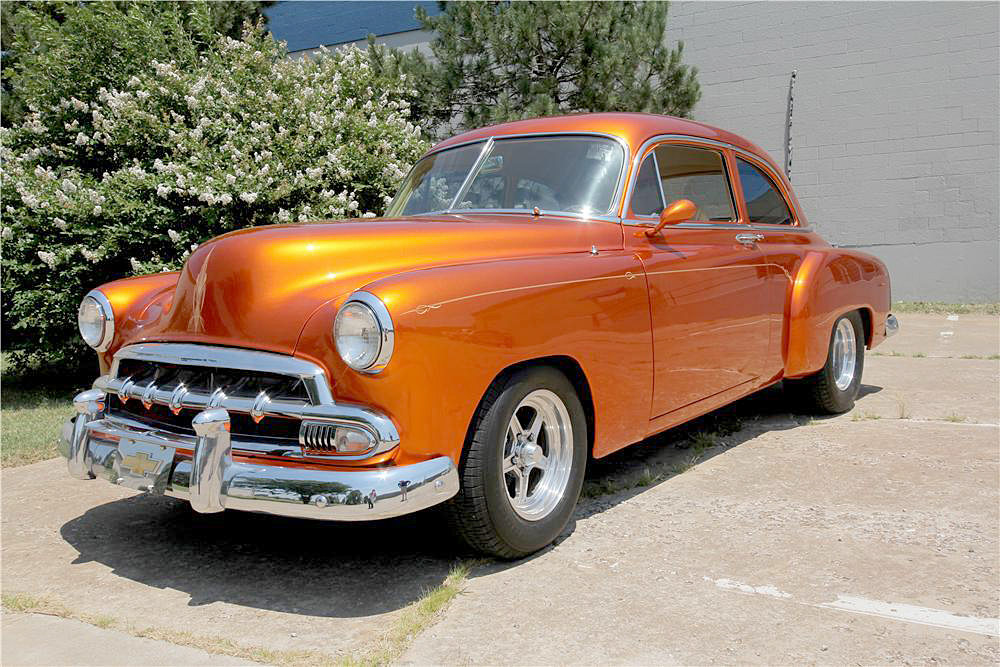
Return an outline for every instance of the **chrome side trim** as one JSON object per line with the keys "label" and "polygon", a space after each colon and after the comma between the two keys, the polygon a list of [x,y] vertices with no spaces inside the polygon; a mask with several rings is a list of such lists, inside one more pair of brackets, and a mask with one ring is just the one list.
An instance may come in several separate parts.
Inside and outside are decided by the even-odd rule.
{"label": "chrome side trim", "polygon": [[[226,421],[224,410],[210,410],[197,415],[192,424],[200,433],[199,439],[165,437],[157,432],[123,429],[115,422],[105,419],[87,422],[83,414],[68,422],[63,430],[63,441],[69,432],[80,430],[87,477],[101,477],[120,485],[188,500],[196,511],[211,512],[232,509],[319,520],[356,521],[383,519],[412,513],[446,501],[458,492],[460,483],[457,469],[450,458],[442,456],[410,465],[352,469],[276,466],[233,461],[224,425]],[[137,474],[122,475],[123,460],[133,452],[137,443],[163,453],[162,473],[154,480]],[[189,447],[193,440],[195,448],[193,459],[175,453],[176,446]],[[63,442],[61,448],[65,453],[68,443]]]}
{"label": "chrome side trim", "polygon": [[899,323],[897,319],[894,315],[888,314],[886,319],[885,328],[885,332],[886,337],[890,337],[898,333],[900,327]]}
{"label": "chrome side trim", "polygon": [[94,289],[87,293],[84,298],[90,297],[97,301],[105,315],[104,320],[104,328],[102,338],[98,345],[92,348],[99,352],[104,352],[109,348],[114,338],[115,330],[115,323],[113,307],[105,295],[99,289]]}

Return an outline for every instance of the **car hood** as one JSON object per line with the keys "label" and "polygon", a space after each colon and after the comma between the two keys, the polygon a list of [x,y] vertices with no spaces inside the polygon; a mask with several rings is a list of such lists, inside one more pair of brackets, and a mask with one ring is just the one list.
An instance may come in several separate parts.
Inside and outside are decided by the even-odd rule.
{"label": "car hood", "polygon": [[432,218],[365,219],[295,225],[275,225],[236,231],[206,242],[192,254],[180,274],[170,307],[157,321],[145,326],[131,342],[179,340],[245,346],[291,354],[305,321],[319,308],[336,306],[340,300],[373,280],[408,270],[502,258],[589,251],[594,246],[601,250],[622,248],[621,226],[604,221],[587,221],[557,217],[521,215],[472,216],[450,215]]}

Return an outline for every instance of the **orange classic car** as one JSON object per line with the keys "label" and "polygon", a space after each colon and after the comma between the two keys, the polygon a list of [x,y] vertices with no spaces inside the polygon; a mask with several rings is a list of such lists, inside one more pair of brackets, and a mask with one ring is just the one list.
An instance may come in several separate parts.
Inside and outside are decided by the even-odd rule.
{"label": "orange classic car", "polygon": [[528,120],[479,129],[442,142],[414,165],[384,217],[269,226],[235,231],[202,244],[181,271],[114,281],[86,294],[78,312],[81,335],[98,353],[102,375],[73,401],[77,416],[64,426],[62,444],[71,475],[182,498],[200,513],[233,509],[344,522],[400,516],[444,502],[451,522],[472,547],[504,558],[540,550],[563,530],[577,502],[588,458],[606,455],[783,380],[792,393],[825,413],[849,410],[859,390],[865,352],[896,331],[886,267],[873,256],[832,246],[811,229],[786,177],[764,150],[732,133],[688,120],[644,114],[610,113]]}

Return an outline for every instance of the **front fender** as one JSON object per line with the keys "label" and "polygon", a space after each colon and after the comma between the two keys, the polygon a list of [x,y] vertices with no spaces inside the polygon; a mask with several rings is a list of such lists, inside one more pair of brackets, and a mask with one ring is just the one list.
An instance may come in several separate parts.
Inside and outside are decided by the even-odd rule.
{"label": "front fender", "polygon": [[866,338],[869,349],[880,343],[885,337],[884,323],[890,308],[890,281],[885,265],[875,257],[857,251],[832,247],[808,252],[796,273],[789,302],[788,331],[788,347],[785,376],[793,378],[811,374],[821,369],[826,362],[834,323],[841,315],[854,310],[861,310],[867,327]]}
{"label": "front fender", "polygon": [[139,337],[145,327],[157,321],[170,310],[180,271],[175,271],[122,279],[104,284],[97,288],[106,296],[111,304],[115,321],[115,335],[112,343],[106,351],[98,354],[102,374],[108,372],[114,354],[124,343]]}
{"label": "front fender", "polygon": [[630,253],[605,251],[597,255],[574,253],[555,257],[511,259],[411,271],[374,281],[362,289],[378,296],[389,309],[395,328],[395,350],[387,367],[376,376],[353,372],[339,358],[330,335],[337,307],[319,309],[305,326],[295,355],[312,358],[329,369],[336,398],[369,404],[389,415],[398,424],[403,459],[447,455],[458,461],[476,407],[492,381],[509,366],[541,357],[562,356],[576,360],[587,378],[594,404],[594,454],[600,456],[644,437],[649,417],[652,371],[648,297],[640,264]]}

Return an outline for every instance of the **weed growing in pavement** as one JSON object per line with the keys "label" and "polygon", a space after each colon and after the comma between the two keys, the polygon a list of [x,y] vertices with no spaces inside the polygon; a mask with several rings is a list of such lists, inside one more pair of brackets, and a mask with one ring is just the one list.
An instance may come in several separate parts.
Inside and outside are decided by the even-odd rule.
{"label": "weed growing in pavement", "polygon": [[956,423],[961,423],[966,421],[967,419],[966,417],[962,416],[952,413],[945,417],[944,416],[944,421]]}

